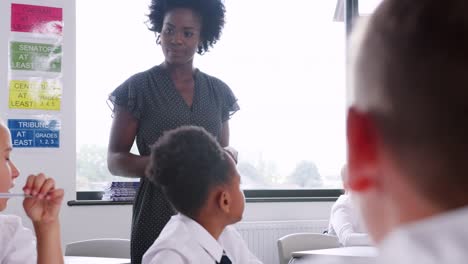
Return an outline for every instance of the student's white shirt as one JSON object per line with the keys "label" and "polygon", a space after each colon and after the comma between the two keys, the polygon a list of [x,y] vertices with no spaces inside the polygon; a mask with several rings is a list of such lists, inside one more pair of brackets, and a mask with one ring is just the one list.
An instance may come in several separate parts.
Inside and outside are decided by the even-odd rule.
{"label": "student's white shirt", "polygon": [[171,218],[162,231],[158,238],[143,256],[142,264],[157,264],[161,263],[182,264],[214,264],[220,261],[224,251],[233,264],[261,264],[261,261],[256,258],[249,250],[245,242],[235,228],[231,226],[227,226],[217,241],[207,230],[191,218],[181,214],[177,214]]}
{"label": "student's white shirt", "polygon": [[329,235],[333,235],[337,236],[340,243],[344,246],[359,246],[370,245],[371,243],[370,239],[359,216],[359,212],[354,207],[352,203],[350,195],[345,194],[340,196],[332,207],[328,231]]}
{"label": "student's white shirt", "polygon": [[468,263],[468,205],[466,207],[406,225],[394,231],[385,238],[379,246],[380,250],[379,263],[386,264],[394,263],[405,264],[421,263],[428,264],[464,264]]}
{"label": "student's white shirt", "polygon": [[31,230],[28,229],[23,226],[20,218],[12,215],[0,215],[0,264],[37,264],[37,254],[35,238]]}
{"label": "student's white shirt", "polygon": [[[416,263],[427,264],[464,264],[468,263],[468,206],[455,210],[426,219],[402,226],[391,232],[378,246],[379,256],[373,261],[368,263],[379,264],[412,264]],[[351,264],[356,263],[351,261],[329,261],[325,259],[314,260],[316,264]]]}

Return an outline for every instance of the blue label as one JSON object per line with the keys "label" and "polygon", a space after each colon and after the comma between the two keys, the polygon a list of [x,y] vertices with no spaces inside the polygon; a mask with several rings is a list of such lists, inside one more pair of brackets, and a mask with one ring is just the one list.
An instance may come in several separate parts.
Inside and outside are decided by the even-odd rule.
{"label": "blue label", "polygon": [[8,119],[8,126],[11,132],[12,142],[13,147],[18,148],[60,148],[60,122],[56,120],[45,120],[23,119]]}

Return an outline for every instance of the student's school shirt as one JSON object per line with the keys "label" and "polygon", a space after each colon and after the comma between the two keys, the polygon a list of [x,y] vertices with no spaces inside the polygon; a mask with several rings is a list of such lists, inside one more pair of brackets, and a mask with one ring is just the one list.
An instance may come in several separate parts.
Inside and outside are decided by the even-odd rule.
{"label": "student's school shirt", "polygon": [[0,215],[0,264],[37,264],[37,254],[35,238],[31,230],[28,229],[23,226],[20,218],[12,215]]}
{"label": "student's school shirt", "polygon": [[203,227],[191,218],[181,214],[173,216],[164,228],[158,238],[143,256],[142,264],[157,264],[161,263],[182,264],[214,264],[220,262],[224,251],[233,264],[261,264],[262,262],[255,257],[249,250],[245,242],[233,226],[227,226],[217,240]]}
{"label": "student's school shirt", "polygon": [[[468,205],[466,207],[425,219],[401,226],[390,233],[378,244],[378,257],[371,261],[364,263],[381,264],[413,264],[417,263],[426,264],[464,264],[468,263]],[[345,261],[329,261],[324,258],[314,258],[314,263],[321,264],[353,264],[357,263],[349,260]]]}
{"label": "student's school shirt", "polygon": [[395,263],[402,264],[412,264],[416,263],[427,264],[464,264],[468,263],[468,205],[466,207],[435,216],[427,219],[409,224],[397,229],[386,237],[379,245],[380,251],[379,264],[391,264]]}
{"label": "student's school shirt", "polygon": [[354,207],[352,203],[351,198],[348,194],[345,194],[340,196],[332,207],[328,231],[329,235],[333,235],[337,236],[340,243],[344,246],[361,246],[370,245],[371,243],[370,239],[364,226],[359,216],[359,212]]}

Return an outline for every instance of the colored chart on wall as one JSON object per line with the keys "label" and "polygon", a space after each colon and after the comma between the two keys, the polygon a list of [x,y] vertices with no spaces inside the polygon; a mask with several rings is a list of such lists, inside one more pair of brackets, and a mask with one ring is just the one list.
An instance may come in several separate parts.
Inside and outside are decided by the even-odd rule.
{"label": "colored chart on wall", "polygon": [[62,34],[63,20],[63,15],[62,8],[43,6],[19,4],[11,4],[11,31],[16,32],[41,33],[42,34],[55,34],[60,35]]}
{"label": "colored chart on wall", "polygon": [[57,45],[49,44],[37,43],[21,42],[11,41],[10,44],[10,64],[12,70],[40,71],[51,72],[61,72],[61,62],[62,52],[61,45]]}
{"label": "colored chart on wall", "polygon": [[14,148],[60,148],[60,122],[57,120],[24,119],[8,119],[8,126],[11,132],[12,144]]}
{"label": "colored chart on wall", "polygon": [[60,110],[62,91],[62,86],[59,80],[52,79],[48,80],[43,80],[39,81],[31,80],[11,80],[9,86],[9,109],[26,109],[49,110]]}

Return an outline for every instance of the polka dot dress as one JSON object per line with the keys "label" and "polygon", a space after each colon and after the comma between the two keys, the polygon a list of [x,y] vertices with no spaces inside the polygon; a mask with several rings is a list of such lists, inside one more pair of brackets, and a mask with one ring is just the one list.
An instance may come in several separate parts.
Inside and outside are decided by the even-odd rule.
{"label": "polka dot dress", "polygon": [[[195,85],[192,106],[188,106],[176,89],[167,71],[158,65],[148,70],[134,75],[113,91],[109,98],[113,104],[125,107],[139,122],[136,141],[140,155],[150,155],[150,146],[166,131],[185,125],[194,125],[203,127],[219,139],[221,134],[222,123],[230,118],[230,116],[238,110],[237,100],[228,86],[220,80],[198,70],[194,72]],[[159,235],[163,228],[175,211],[171,206],[160,188],[146,179],[142,175],[140,187],[135,200],[133,208],[131,239],[131,264],[140,264],[143,255]]]}

